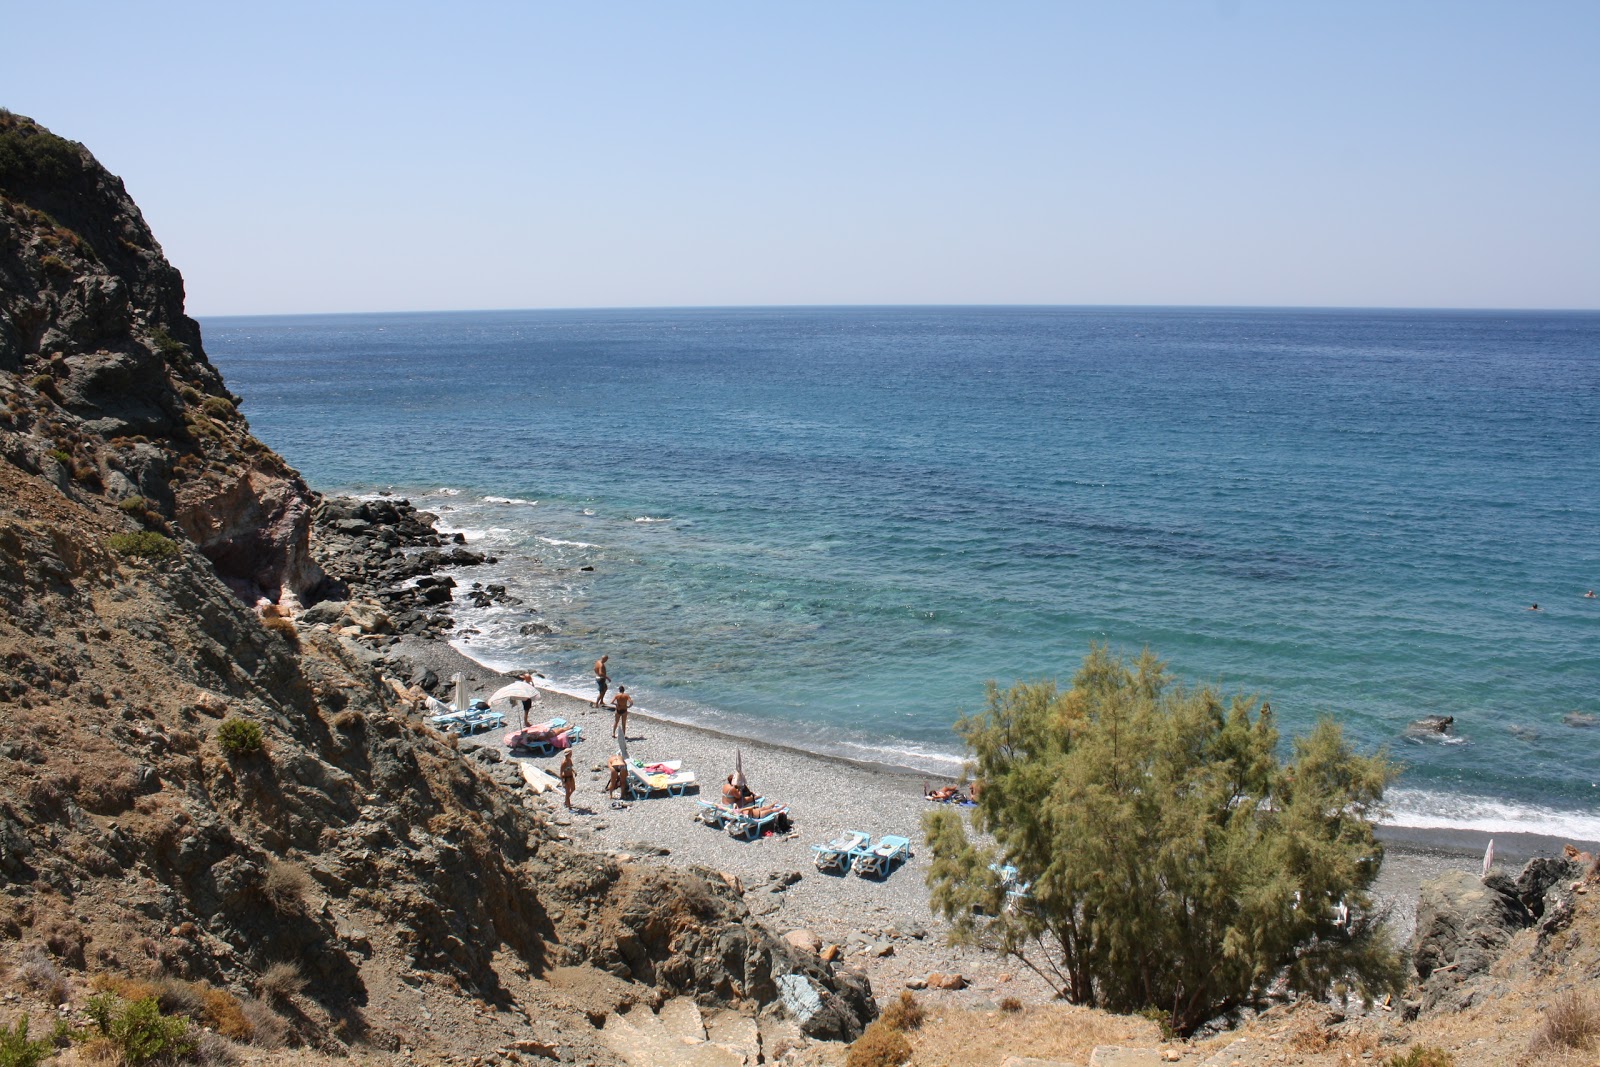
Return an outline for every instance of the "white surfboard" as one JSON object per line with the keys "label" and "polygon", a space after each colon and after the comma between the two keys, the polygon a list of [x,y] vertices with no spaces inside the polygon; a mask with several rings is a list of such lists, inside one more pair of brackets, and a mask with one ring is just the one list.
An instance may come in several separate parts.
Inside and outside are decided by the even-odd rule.
{"label": "white surfboard", "polygon": [[538,794],[557,788],[560,780],[526,761],[518,761],[523,778],[529,789]]}

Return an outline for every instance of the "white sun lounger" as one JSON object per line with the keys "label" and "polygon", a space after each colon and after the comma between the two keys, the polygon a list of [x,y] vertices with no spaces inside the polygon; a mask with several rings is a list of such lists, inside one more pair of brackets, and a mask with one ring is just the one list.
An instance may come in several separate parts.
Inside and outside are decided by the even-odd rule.
{"label": "white sun lounger", "polygon": [[[634,798],[664,791],[673,796],[682,796],[688,788],[697,785],[695,772],[681,769],[681,760],[646,762],[634,759],[628,761],[629,786],[628,793]],[[646,767],[661,769],[647,772]]]}

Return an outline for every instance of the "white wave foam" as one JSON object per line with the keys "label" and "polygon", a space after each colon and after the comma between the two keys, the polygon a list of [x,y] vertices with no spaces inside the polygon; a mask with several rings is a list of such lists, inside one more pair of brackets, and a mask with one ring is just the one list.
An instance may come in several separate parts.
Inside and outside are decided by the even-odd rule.
{"label": "white wave foam", "polygon": [[634,519],[634,523],[658,523],[671,521],[670,518],[662,517],[641,516]]}
{"label": "white wave foam", "polygon": [[438,495],[449,496],[460,496],[463,491],[459,489],[448,487],[442,487],[435,491]]}
{"label": "white wave foam", "polygon": [[532,506],[537,505],[539,501],[520,498],[505,497],[497,496],[486,496],[482,498],[486,503],[507,504],[515,504]]}
{"label": "white wave foam", "polygon": [[594,544],[578,541],[565,540],[538,536],[537,540],[553,546],[563,546],[593,548],[598,548],[602,546]]}
{"label": "white wave foam", "polygon": [[1400,788],[1388,790],[1386,797],[1391,815],[1384,821],[1386,825],[1424,829],[1452,829],[1499,833],[1526,833],[1588,841],[1600,841],[1600,816],[1592,812],[1565,811],[1533,805],[1523,805],[1492,798]]}

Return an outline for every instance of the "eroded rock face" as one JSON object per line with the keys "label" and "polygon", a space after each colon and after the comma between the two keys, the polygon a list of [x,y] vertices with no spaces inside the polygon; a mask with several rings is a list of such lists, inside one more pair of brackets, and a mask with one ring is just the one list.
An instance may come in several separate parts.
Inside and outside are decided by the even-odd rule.
{"label": "eroded rock face", "polygon": [[322,572],[311,562],[308,540],[314,497],[296,472],[257,441],[202,347],[199,326],[184,313],[183,279],[167,261],[120,180],[106,172],[82,146],[57,137],[28,119],[0,113],[0,387],[6,403],[0,411],[0,451],[33,472],[47,475],[69,498],[126,502],[129,521],[163,534],[180,533],[191,538],[233,589],[250,603],[262,595],[276,601],[286,592],[305,600],[323,581]]}

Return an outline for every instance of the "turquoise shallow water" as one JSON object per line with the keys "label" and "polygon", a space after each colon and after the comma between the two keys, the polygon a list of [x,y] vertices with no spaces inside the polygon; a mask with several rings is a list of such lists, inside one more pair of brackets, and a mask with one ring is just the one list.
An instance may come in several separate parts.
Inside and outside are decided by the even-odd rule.
{"label": "turquoise shallow water", "polygon": [[[497,666],[533,666],[584,692],[587,666],[601,650],[651,710],[745,734],[936,770],[953,765],[955,714],[981,705],[984,680],[1070,675],[1091,640],[1158,651],[1177,675],[1267,694],[1287,732],[1332,713],[1362,746],[1388,745],[1407,770],[1392,799],[1398,824],[1534,831],[1600,840],[1600,730],[1567,725],[1571,713],[1600,715],[1600,601],[1581,597],[1600,577],[1600,314],[1049,308],[868,308],[522,312],[205,320],[207,351],[241,395],[255,431],[323,490],[404,494],[500,558],[460,579],[508,583],[522,607],[458,612],[466,651]],[[1416,744],[1403,734],[1409,720],[1440,712],[1458,717],[1455,743]]]}

